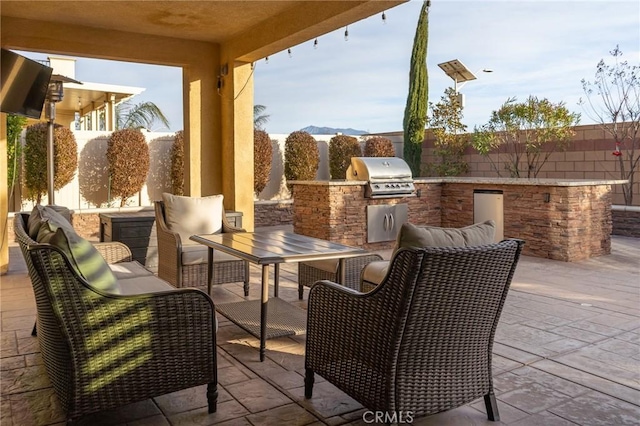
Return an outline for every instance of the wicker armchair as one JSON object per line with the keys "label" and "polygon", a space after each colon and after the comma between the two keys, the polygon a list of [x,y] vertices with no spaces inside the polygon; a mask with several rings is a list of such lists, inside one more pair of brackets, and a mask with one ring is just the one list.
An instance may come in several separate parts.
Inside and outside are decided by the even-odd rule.
{"label": "wicker armchair", "polygon": [[[340,275],[338,260],[329,260],[327,261],[320,261],[300,262],[298,265],[298,285],[299,299],[303,300],[304,287],[311,287],[316,281],[323,280],[327,280],[337,282]],[[350,288],[361,291],[361,272],[366,265],[372,262],[382,260],[381,256],[377,254],[368,254],[366,255],[344,259],[345,269],[345,281],[343,285]]]}
{"label": "wicker armchair", "polygon": [[65,252],[49,244],[39,244],[30,238],[25,229],[25,218],[29,215],[16,215],[14,221],[17,240],[25,257],[36,298],[38,319],[38,338],[45,367],[56,394],[70,422],[88,414],[113,408],[194,386],[208,384],[207,394],[210,413],[216,411],[217,391],[216,346],[216,326],[214,304],[209,296],[196,289],[175,289],[151,274],[140,278],[145,281],[158,280],[158,292],[123,295],[107,293],[96,289],[76,272]]}
{"label": "wicker armchair", "polygon": [[[208,290],[207,273],[207,247],[190,241],[182,241],[180,234],[170,230],[165,219],[164,201],[155,201],[155,211],[158,245],[158,276],[178,288],[187,287],[195,287]],[[249,264],[242,260],[217,251],[214,254],[214,284],[237,282],[243,281],[245,297],[249,295]],[[244,229],[232,226],[227,220],[223,210],[222,215],[222,232],[245,232]],[[196,249],[200,252],[199,259],[195,262],[184,262],[184,249],[188,246],[192,255]]]}
{"label": "wicker armchair", "polygon": [[389,273],[380,285],[369,293],[363,294],[324,280],[313,287],[309,295],[305,367],[305,397],[311,399],[315,372],[358,401],[369,410],[391,413],[410,412],[415,418],[451,409],[484,397],[489,420],[500,420],[493,388],[491,364],[494,334],[523,244],[521,240],[506,240],[496,244],[459,248],[402,248],[392,258]]}

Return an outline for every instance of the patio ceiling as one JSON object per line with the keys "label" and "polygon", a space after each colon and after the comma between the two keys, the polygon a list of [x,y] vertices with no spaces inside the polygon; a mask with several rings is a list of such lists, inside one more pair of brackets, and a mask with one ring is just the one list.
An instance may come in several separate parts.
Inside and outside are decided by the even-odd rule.
{"label": "patio ceiling", "polygon": [[[50,1],[2,1],[1,15],[4,23],[28,21],[30,25],[53,24],[67,29],[71,27],[87,28],[212,43],[230,47],[237,53],[236,60],[251,62],[383,11],[406,1],[282,1]],[[3,41],[3,47],[30,50],[38,47],[10,39]]]}

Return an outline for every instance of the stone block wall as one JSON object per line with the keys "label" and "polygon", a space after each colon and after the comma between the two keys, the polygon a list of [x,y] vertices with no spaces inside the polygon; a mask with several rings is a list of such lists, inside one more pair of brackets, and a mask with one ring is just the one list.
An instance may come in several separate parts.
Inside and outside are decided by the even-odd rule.
{"label": "stone block wall", "polygon": [[[533,256],[565,261],[574,261],[609,254],[611,249],[610,240],[612,221],[610,211],[611,199],[608,186],[564,186],[486,185],[451,183],[445,183],[442,190],[442,227],[458,227],[467,226],[473,223],[473,190],[480,189],[503,190],[504,214],[504,238],[519,238],[525,240],[523,254]],[[549,202],[545,202],[545,194],[549,194]]]}
{"label": "stone block wall", "polygon": [[278,200],[274,201],[254,201],[254,223],[256,228],[259,227],[283,225],[288,225],[293,223],[293,200]]}
{"label": "stone block wall", "polygon": [[348,245],[360,247],[371,250],[380,250],[394,247],[395,241],[372,243],[367,243],[367,206],[384,204],[391,205],[404,203],[408,204],[409,221],[413,223],[420,223],[436,226],[440,226],[440,200],[441,184],[416,184],[416,188],[420,191],[420,197],[377,199],[364,198],[364,185],[342,185],[324,182],[326,184],[310,185],[294,185],[294,193],[295,205],[293,222],[294,232]]}
{"label": "stone block wall", "polygon": [[526,243],[522,254],[564,261],[575,261],[610,254],[612,222],[611,211],[611,189],[610,185],[586,186],[549,186],[537,185],[466,183],[444,181],[440,183],[415,183],[420,197],[380,199],[364,198],[364,185],[348,185],[331,182],[319,182],[294,184],[294,231],[301,234],[372,250],[381,250],[395,247],[395,241],[367,243],[367,206],[371,205],[408,203],[409,222],[416,224],[460,228],[474,223],[473,210],[475,189],[498,190],[503,191],[504,225],[504,238],[522,238]]}
{"label": "stone block wall", "polygon": [[612,234],[630,237],[640,238],[640,207],[620,206],[615,206],[612,210],[613,226]]}

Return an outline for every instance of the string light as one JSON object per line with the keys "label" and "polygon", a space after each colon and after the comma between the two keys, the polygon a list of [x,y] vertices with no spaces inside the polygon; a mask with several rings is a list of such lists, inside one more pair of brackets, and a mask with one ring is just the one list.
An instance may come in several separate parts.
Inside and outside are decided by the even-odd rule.
{"label": "string light", "polygon": [[287,51],[288,53],[289,58],[292,58],[292,51],[290,47]]}
{"label": "string light", "polygon": [[267,55],[265,58],[265,63],[268,64],[269,62],[269,58]]}
{"label": "string light", "polygon": [[349,26],[345,27],[344,38],[345,41],[348,41],[349,37],[349,34],[348,27]]}
{"label": "string light", "polygon": [[382,17],[383,24],[386,24],[386,12],[384,11],[383,10]]}
{"label": "string light", "polygon": [[314,46],[313,44],[314,49],[317,49],[318,47],[318,39],[316,38],[314,42]]}

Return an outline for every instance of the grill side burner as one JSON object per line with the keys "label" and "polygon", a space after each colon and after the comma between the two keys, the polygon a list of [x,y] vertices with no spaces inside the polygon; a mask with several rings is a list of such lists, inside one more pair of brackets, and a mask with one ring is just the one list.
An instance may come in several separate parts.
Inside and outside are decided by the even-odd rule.
{"label": "grill side burner", "polygon": [[352,157],[350,166],[347,171],[347,180],[357,180],[368,181],[365,191],[365,197],[372,198],[380,198],[405,197],[414,195],[415,188],[410,168],[404,160],[397,157]]}

